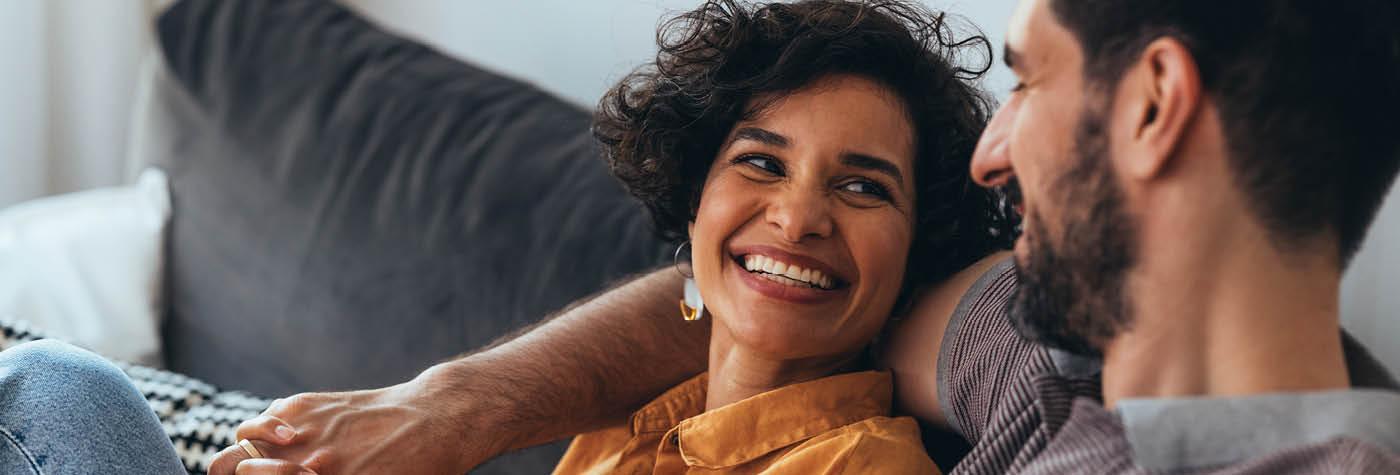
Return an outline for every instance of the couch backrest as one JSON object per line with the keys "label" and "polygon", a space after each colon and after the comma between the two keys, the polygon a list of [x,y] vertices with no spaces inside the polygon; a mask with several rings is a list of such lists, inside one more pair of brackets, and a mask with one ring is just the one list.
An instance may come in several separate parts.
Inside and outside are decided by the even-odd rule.
{"label": "couch backrest", "polygon": [[589,114],[533,87],[443,55],[423,45],[383,31],[334,2],[296,0],[186,0],[162,14],[156,28],[166,70],[152,100],[144,160],[167,169],[171,179],[174,209],[168,256],[168,318],[164,334],[169,367],[226,387],[274,396],[295,392],[383,386],[406,380],[430,364],[484,344],[629,275],[670,261],[668,251],[650,232],[642,210],[609,175],[588,134]]}

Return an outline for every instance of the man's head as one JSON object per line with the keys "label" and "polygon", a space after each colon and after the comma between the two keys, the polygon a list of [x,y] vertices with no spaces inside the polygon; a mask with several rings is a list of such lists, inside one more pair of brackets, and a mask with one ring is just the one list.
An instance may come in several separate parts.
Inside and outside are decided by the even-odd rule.
{"label": "man's head", "polygon": [[[1197,201],[1161,199],[1163,188],[1192,189],[1240,206],[1239,219],[1256,224],[1280,255],[1325,255],[1339,270],[1357,250],[1400,164],[1400,135],[1391,114],[1400,107],[1400,30],[1393,27],[1400,14],[1391,0],[1245,0],[1224,2],[1197,0],[1024,0],[1011,24],[1005,57],[1021,82],[987,129],[973,163],[973,176],[986,186],[1008,186],[1024,197],[1024,234],[1016,252],[1023,286],[1012,302],[1012,314],[1024,332],[1051,345],[1091,355],[1133,320],[1127,279],[1138,263],[1145,235],[1143,218]],[[1181,170],[1206,170],[1219,166],[1213,180]]]}

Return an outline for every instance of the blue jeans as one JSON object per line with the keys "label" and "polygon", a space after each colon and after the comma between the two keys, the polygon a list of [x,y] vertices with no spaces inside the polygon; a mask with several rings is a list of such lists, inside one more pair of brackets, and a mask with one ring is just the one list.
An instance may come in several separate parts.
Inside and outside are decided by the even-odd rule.
{"label": "blue jeans", "polygon": [[55,340],[40,340],[15,346],[0,353],[0,474],[182,474],[186,473],[159,421],[142,396],[121,370],[95,354]]}

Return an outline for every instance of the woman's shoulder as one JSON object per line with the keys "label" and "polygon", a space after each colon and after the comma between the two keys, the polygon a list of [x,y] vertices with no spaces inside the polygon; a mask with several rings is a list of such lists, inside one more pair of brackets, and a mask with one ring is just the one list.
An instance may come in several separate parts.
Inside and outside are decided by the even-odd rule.
{"label": "woman's shoulder", "polygon": [[858,473],[939,473],[923,447],[917,422],[912,417],[873,417],[831,430],[810,439],[795,447],[767,469],[764,474],[810,473],[815,474]]}

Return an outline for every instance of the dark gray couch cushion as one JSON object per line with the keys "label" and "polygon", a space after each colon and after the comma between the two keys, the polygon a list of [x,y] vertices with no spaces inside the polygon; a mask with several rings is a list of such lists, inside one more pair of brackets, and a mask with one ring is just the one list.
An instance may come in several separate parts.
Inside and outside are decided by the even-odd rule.
{"label": "dark gray couch cushion", "polygon": [[[450,58],[420,44],[382,31],[334,2],[308,0],[186,0],[171,7],[158,21],[158,36],[172,85],[157,94],[166,142],[147,146],[171,177],[174,210],[168,258],[168,319],[164,332],[168,367],[226,387],[274,397],[301,391],[378,387],[407,380],[427,366],[486,343],[628,275],[670,261],[668,252],[652,235],[642,211],[609,175],[587,133],[589,114],[530,86]],[[500,467],[504,474],[546,471],[554,461],[546,455]]]}

